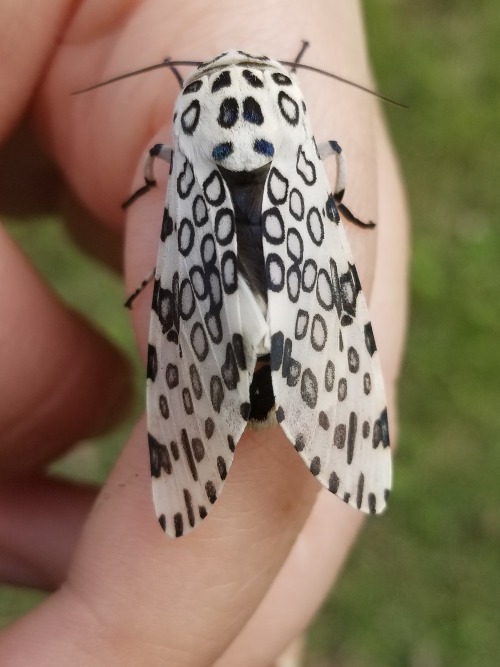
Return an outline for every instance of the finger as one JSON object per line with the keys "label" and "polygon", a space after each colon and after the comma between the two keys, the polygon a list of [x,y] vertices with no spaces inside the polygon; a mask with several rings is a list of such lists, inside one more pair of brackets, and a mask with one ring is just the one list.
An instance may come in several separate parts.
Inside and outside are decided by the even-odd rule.
{"label": "finger", "polygon": [[89,485],[76,483],[48,477],[31,477],[26,479],[7,482],[3,481],[0,490],[0,580],[11,585],[27,586],[40,589],[53,590],[63,582],[81,530],[96,496],[97,490]]}
{"label": "finger", "polygon": [[78,315],[64,306],[46,286],[4,231],[0,227],[0,339],[4,342],[0,347],[1,386],[0,427],[2,434],[0,446],[1,475],[5,477],[25,474],[50,461],[78,440],[98,433],[113,424],[124,412],[130,395],[130,381],[127,363],[122,356]]}

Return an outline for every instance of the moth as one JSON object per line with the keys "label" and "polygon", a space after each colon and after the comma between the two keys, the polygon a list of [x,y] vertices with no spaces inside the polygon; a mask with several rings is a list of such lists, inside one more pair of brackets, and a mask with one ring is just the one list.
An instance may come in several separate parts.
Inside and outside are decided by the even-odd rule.
{"label": "moth", "polygon": [[[166,61],[159,66],[170,66],[181,86],[173,117],[174,147],[159,144],[152,148],[145,167],[146,184],[128,202],[154,185],[153,163],[158,157],[171,164],[154,280],[147,363],[147,421],[154,504],[161,528],[170,536],[184,536],[204,519],[222,491],[237,445],[247,425],[264,426],[277,422],[312,474],[343,501],[369,514],[383,511],[391,488],[391,460],[386,404],[381,369],[367,306],[339,213],[352,222],[362,224],[342,202],[346,177],[344,155],[335,140],[317,146],[305,103],[294,73],[298,67],[320,71],[298,63],[307,43],[292,64],[233,50],[199,65],[184,82],[175,66],[194,63]],[[336,183],[332,193],[322,162],[332,154],[337,160]],[[147,281],[128,299],[129,306]]]}

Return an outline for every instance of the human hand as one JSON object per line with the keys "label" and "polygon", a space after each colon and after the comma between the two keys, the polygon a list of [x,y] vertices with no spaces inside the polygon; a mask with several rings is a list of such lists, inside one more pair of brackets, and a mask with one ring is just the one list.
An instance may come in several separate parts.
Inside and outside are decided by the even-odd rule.
{"label": "human hand", "polygon": [[[263,434],[246,434],[240,443],[223,494],[207,520],[189,536],[175,541],[167,539],[158,527],[152,507],[144,423],[139,422],[98,498],[94,489],[44,477],[42,467],[79,439],[99,430],[125,400],[128,384],[120,355],[52,295],[3,233],[0,248],[0,288],[2,349],[1,470],[5,481],[0,492],[0,572],[5,580],[58,590],[43,604],[0,636],[0,665],[168,665],[267,666],[309,622],[338,572],[363,518],[319,487],[278,428]],[[292,60],[303,38],[312,42],[305,61],[363,83],[370,81],[358,8],[354,3],[281,3],[182,2],[102,3],[88,1],[76,6],[61,2],[39,8],[36,17],[27,1],[0,10],[4,49],[2,81],[6,81],[0,130],[5,137],[19,117],[28,112],[46,152],[62,169],[63,183],[54,174],[17,170],[18,162],[10,160],[8,178],[22,180],[23,199],[17,201],[18,208],[46,208],[63,189],[68,223],[82,245],[115,266],[125,230],[125,278],[129,294],[154,264],[164,198],[164,184],[132,206],[125,221],[119,205],[142,180],[143,157],[152,143],[170,140],[170,116],[178,88],[169,71],[156,72],[77,97],[70,92],[117,74],[171,57],[203,60],[231,47]],[[394,416],[394,391],[403,339],[405,304],[406,214],[397,168],[374,100],[367,95],[315,75],[298,74],[318,141],[334,138],[343,146],[350,167],[346,202],[359,217],[379,222],[375,233],[346,226],[363,284],[370,293],[372,318],[385,375],[390,411]],[[142,297],[134,305],[133,318],[141,350],[145,351],[150,303]],[[85,212],[66,192],[68,183],[89,210]],[[13,184],[3,196],[8,208],[19,191]],[[26,156],[37,165],[38,153]]]}

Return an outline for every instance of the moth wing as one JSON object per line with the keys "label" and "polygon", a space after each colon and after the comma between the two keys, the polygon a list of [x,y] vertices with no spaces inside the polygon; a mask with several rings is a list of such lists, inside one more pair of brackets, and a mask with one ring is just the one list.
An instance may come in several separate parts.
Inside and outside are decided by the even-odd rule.
{"label": "moth wing", "polygon": [[391,484],[391,464],[386,405],[381,371],[366,303],[348,244],[315,143],[312,139],[298,148],[295,162],[275,160],[269,174],[263,202],[263,241],[268,287],[268,315],[271,337],[271,359],[272,381],[276,402],[276,416],[287,436],[311,471],[325,487],[351,505],[365,512],[378,513],[384,509]]}
{"label": "moth wing", "polygon": [[246,283],[237,274],[235,224],[230,194],[217,169],[208,163],[194,166],[177,150],[173,160],[156,270],[148,349],[147,417],[154,504],[161,526],[171,537],[186,534],[205,516],[219,495],[232,462],[235,447],[244,430],[249,402],[249,388],[256,360],[255,349],[267,332],[267,325]]}

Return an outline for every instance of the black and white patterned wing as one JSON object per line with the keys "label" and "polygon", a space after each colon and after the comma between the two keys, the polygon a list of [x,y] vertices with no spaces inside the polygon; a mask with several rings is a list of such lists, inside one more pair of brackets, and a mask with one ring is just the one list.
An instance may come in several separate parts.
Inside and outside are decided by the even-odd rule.
{"label": "black and white patterned wing", "polygon": [[172,537],[185,534],[204,518],[219,494],[233,459],[234,449],[245,428],[249,405],[249,387],[256,360],[256,349],[267,333],[267,325],[247,285],[237,275],[235,223],[229,191],[214,164],[200,161],[195,167],[177,150],[173,160],[156,270],[149,340],[147,396],[148,434],[155,510],[163,529]]}
{"label": "black and white patterned wing", "polygon": [[276,416],[284,431],[314,475],[330,490],[346,502],[365,512],[378,513],[384,509],[391,484],[391,466],[386,405],[380,366],[365,300],[347,241],[313,138],[297,148],[295,161],[275,159],[268,178],[263,205],[263,229],[266,266],[271,347],[272,382],[276,401]]}

